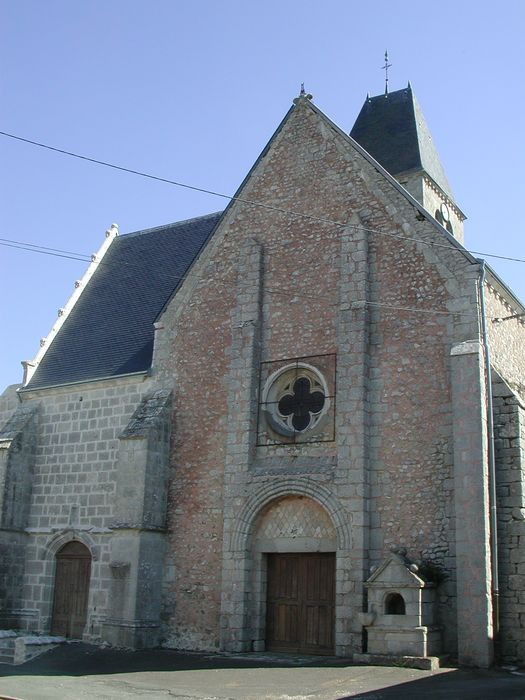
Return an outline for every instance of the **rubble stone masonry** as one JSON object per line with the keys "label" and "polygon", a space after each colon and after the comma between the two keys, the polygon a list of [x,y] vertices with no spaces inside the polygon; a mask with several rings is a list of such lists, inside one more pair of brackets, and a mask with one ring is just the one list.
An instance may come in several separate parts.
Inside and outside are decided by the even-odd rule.
{"label": "rubble stone masonry", "polygon": [[[41,390],[8,390],[0,400],[0,515],[0,554],[10,553],[0,566],[0,595],[8,624],[48,633],[52,613],[55,555],[71,538],[84,542],[93,556],[85,638],[132,646],[156,645],[197,650],[262,651],[265,645],[267,552],[335,552],[335,652],[342,656],[362,651],[366,580],[393,551],[439,573],[437,622],[443,630],[443,649],[472,664],[489,665],[491,657],[490,558],[486,512],[488,502],[486,392],[479,310],[479,263],[441,232],[402,188],[372,162],[304,96],[299,98],[250,172],[213,235],[156,322],[153,362],[149,373]],[[498,475],[502,629],[505,633],[504,652],[508,658],[525,660],[525,589],[523,471],[524,325],[516,320],[487,324],[493,364],[497,374],[494,408]],[[315,441],[266,439],[260,391],[273,366],[282,367],[305,358],[332,391],[326,419]],[[487,314],[491,319],[515,313],[496,284],[487,287]],[[16,484],[23,496],[18,511],[6,481]]]}
{"label": "rubble stone masonry", "polygon": [[[259,643],[262,606],[253,583],[253,534],[258,515],[273,500],[298,494],[323,502],[340,535],[337,544],[336,649],[341,654],[361,650],[361,630],[357,613],[363,609],[363,582],[392,547],[404,547],[411,558],[429,560],[448,571],[449,582],[442,596],[442,618],[448,624],[455,616],[455,568],[452,439],[449,355],[452,344],[478,337],[476,267],[458,249],[437,253],[427,245],[398,240],[381,232],[432,240],[436,233],[432,225],[416,218],[416,209],[344,140],[336,128],[300,101],[254,167],[239,196],[267,204],[271,209],[234,203],[226,213],[214,237],[193,268],[192,273],[160,319],[156,337],[154,378],[162,385],[172,378],[175,392],[171,489],[169,504],[169,538],[164,614],[168,644],[186,648],[249,650]],[[253,439],[257,426],[257,395],[260,362],[326,355],[337,356],[336,436],[334,441],[288,445],[256,445]],[[448,647],[455,647],[454,626],[449,623]],[[275,210],[303,211],[309,218]]]}

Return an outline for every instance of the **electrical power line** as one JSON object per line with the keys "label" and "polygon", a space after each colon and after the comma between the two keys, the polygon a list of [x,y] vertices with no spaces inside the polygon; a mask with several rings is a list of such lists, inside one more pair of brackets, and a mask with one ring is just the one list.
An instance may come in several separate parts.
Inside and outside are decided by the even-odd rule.
{"label": "electrical power line", "polygon": [[[98,265],[110,264],[103,259],[97,260],[90,256],[45,247],[32,244],[28,244],[0,238],[0,246],[6,246],[26,251],[50,255],[55,257],[71,259]],[[357,306],[362,305],[416,313],[469,317],[477,317],[475,313],[456,312],[437,309],[427,309],[420,307],[401,306],[388,303],[363,300],[352,300]],[[279,295],[292,299],[298,299],[298,293],[269,287],[264,287],[264,293]],[[317,294],[307,298],[309,304],[318,300],[328,300],[331,307],[341,307],[341,302],[333,302],[333,297]],[[230,285],[219,280],[208,280],[214,282],[212,283],[230,290],[234,286],[246,289],[253,289],[253,284],[242,284]],[[188,276],[188,274],[179,276],[166,273],[162,276],[179,286]],[[124,263],[129,268],[142,269],[141,265],[134,265],[130,263]],[[203,277],[198,281],[206,281]],[[160,272],[156,270],[156,276]],[[74,257],[78,255],[84,257]]]}
{"label": "electrical power line", "polygon": [[65,254],[82,258],[90,259],[92,256],[89,254],[85,254],[67,250],[45,246],[24,241],[20,241],[12,239],[4,238],[0,238],[0,242],[5,242],[7,246],[7,244],[11,244],[21,246],[26,246],[30,249],[37,249],[35,252],[39,250],[48,251]]}
{"label": "electrical power line", "polygon": [[[128,173],[180,187],[259,207],[282,213],[298,218],[304,218],[340,228],[350,228],[367,232],[431,246],[451,249],[450,244],[432,242],[386,231],[342,223],[329,219],[269,205],[261,202],[228,195],[132,169],[89,157],[11,134],[0,130],[0,134],[4,136],[62,154]],[[22,250],[83,262],[99,264],[105,264],[104,260],[96,260],[94,256],[10,239],[0,238],[0,245]],[[358,303],[374,307],[389,308],[395,310],[419,313],[445,315],[475,316],[476,314],[453,312],[442,310],[397,305],[363,300]],[[521,263],[525,262],[521,259],[461,249],[455,249],[461,252],[468,252],[473,255],[482,255]],[[297,298],[297,293],[269,288],[265,288],[266,293],[281,295],[291,298]],[[165,274],[170,281],[181,283],[186,279],[186,275],[180,276]],[[315,299],[325,299],[331,301],[331,306],[339,306],[333,303],[331,297],[316,294],[313,298],[308,298],[309,304]],[[219,285],[227,286],[219,281],[214,282]],[[126,263],[130,267],[134,267],[130,263]]]}
{"label": "electrical power line", "polygon": [[456,250],[460,252],[514,262],[525,263],[525,259],[516,258],[514,257],[457,248],[452,248],[449,244],[433,242],[408,236],[331,220],[327,218],[274,206],[255,200],[229,195],[212,190],[165,178],[134,169],[118,165],[39,142],[12,134],[1,130],[0,135],[35,146],[58,153],[120,171],[172,185],[233,201],[237,201],[248,205],[262,208],[294,217],[301,218],[342,228],[349,228],[379,235],[387,236],[411,242],[420,243],[432,247],[438,247]]}
{"label": "electrical power line", "polygon": [[79,257],[83,254],[61,254],[60,252],[52,250],[42,246],[32,246],[32,244],[24,244],[13,241],[9,241],[8,239],[0,239],[0,245],[6,247],[23,250],[30,252],[32,252],[49,255],[55,257],[70,259],[83,262],[90,262],[89,256]]}

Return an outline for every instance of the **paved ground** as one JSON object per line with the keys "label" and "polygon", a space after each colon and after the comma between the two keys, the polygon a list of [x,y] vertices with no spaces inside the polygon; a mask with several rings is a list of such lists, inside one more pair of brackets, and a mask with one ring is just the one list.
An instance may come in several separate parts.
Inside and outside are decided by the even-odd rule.
{"label": "paved ground", "polygon": [[183,654],[165,650],[134,652],[97,648],[77,642],[57,648],[34,660],[18,667],[0,664],[0,698],[11,697],[27,700],[143,700],[342,700],[346,698],[365,700],[445,699],[450,700],[525,700],[525,672],[443,669],[437,673],[399,668],[352,666],[339,659],[266,655],[229,656],[205,654]]}

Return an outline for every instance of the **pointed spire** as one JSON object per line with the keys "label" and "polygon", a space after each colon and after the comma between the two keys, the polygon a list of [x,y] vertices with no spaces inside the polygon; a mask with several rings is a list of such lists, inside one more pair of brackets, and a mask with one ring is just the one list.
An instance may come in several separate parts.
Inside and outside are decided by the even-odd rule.
{"label": "pointed spire", "polygon": [[399,90],[369,98],[365,102],[350,134],[354,139],[394,176],[411,171],[425,171],[449,198],[453,199],[450,187],[436,149],[432,141],[428,127],[413,91],[405,88]]}

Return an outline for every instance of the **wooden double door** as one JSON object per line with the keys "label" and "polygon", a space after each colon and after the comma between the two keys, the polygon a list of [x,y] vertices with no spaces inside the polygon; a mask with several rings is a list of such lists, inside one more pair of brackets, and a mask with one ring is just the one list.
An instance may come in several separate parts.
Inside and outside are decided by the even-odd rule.
{"label": "wooden double door", "polygon": [[335,600],[335,553],[294,554],[267,554],[267,601],[266,650],[273,651],[332,655],[334,652]]}
{"label": "wooden double door", "polygon": [[81,542],[73,541],[65,545],[56,555],[56,566],[54,600],[51,633],[75,639],[81,639],[87,620],[87,614],[91,565],[91,553]]}

